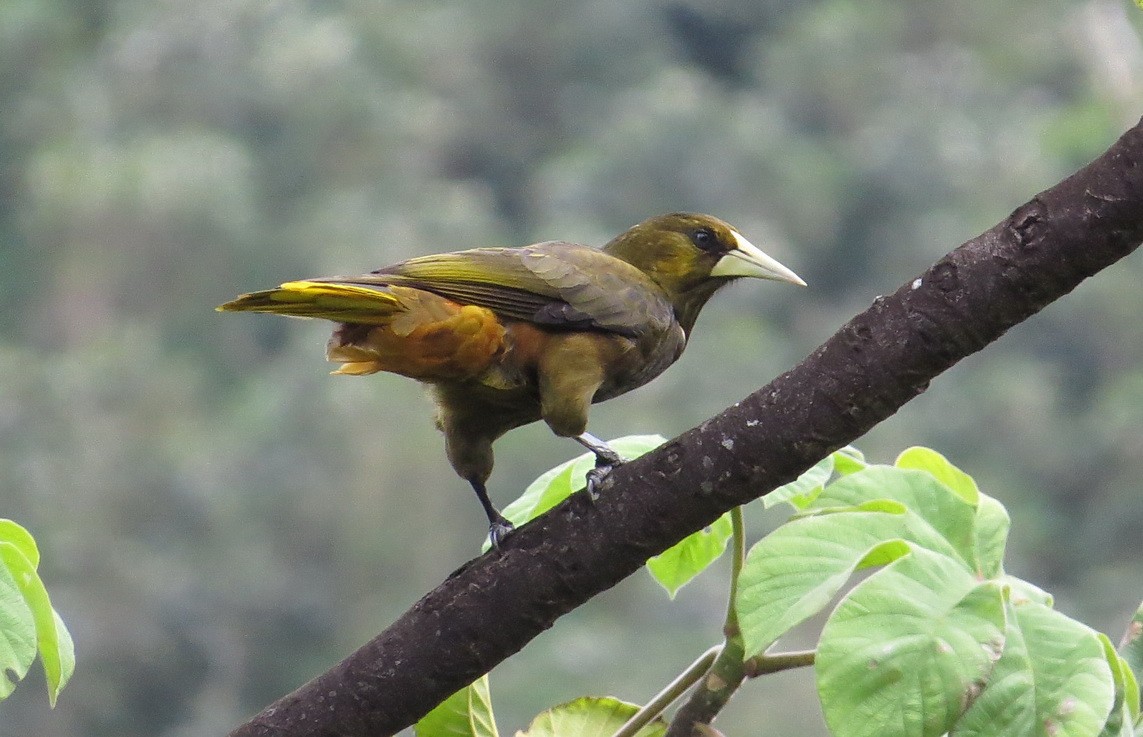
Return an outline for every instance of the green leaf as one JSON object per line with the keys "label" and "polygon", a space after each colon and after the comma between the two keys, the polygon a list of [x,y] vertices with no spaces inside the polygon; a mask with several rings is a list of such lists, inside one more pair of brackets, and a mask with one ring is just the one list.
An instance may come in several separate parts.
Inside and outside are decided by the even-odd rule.
{"label": "green leaf", "polygon": [[811,504],[835,472],[843,476],[864,469],[866,465],[863,454],[852,446],[846,446],[823,459],[805,472],[794,481],[777,488],[762,497],[764,508],[768,509],[784,502],[791,504],[796,510],[804,510]]}
{"label": "green leaf", "polygon": [[1143,715],[1143,705],[1139,679],[1125,659],[1118,657],[1118,664],[1119,679],[1123,682],[1125,704],[1131,723],[1139,724]]}
{"label": "green leaf", "polygon": [[[521,496],[510,503],[502,510],[502,514],[515,526],[519,526],[547,512],[575,492],[586,487],[586,473],[595,467],[595,455],[589,452],[562,463],[542,474],[527,487]],[[658,434],[625,436],[609,441],[608,445],[627,460],[634,459],[662,445],[667,440]],[[486,551],[491,547],[487,535],[481,549]]]}
{"label": "green leaf", "polygon": [[917,446],[907,449],[900,454],[895,463],[896,467],[925,471],[961,497],[969,505],[976,507],[975,538],[971,559],[975,562],[978,575],[984,579],[1000,575],[1010,522],[1007,512],[999,502],[981,493],[972,477],[952,464],[943,455],[932,449]]}
{"label": "green leaf", "polygon": [[[10,574],[34,621],[34,635],[45,673],[50,703],[54,706],[56,698],[70,677],[74,668],[74,647],[69,633],[52,607],[46,590],[32,563],[16,545],[5,542],[0,544],[0,561]],[[22,671],[14,669],[21,679],[26,672],[26,666]],[[0,685],[10,691],[9,686]]]}
{"label": "green leaf", "polygon": [[1115,696],[1115,682],[1101,638],[1089,628],[1041,604],[1025,599],[1023,603],[1009,602],[1007,636],[1004,652],[980,694],[967,710],[952,733],[956,737],[995,737],[1052,735],[1062,737],[1098,734],[1108,720]]}
{"label": "green leaf", "polygon": [[739,578],[736,607],[747,659],[762,652],[791,628],[817,613],[826,606],[857,569],[889,562],[905,552],[904,544],[898,540],[905,531],[905,509],[898,505],[895,511],[887,511],[882,503],[873,502],[879,507],[875,512],[859,506],[800,518],[784,524],[754,546],[748,554]]}
{"label": "green leaf", "polygon": [[1009,597],[1014,604],[1020,605],[1031,602],[1052,608],[1054,602],[1053,597],[1042,589],[1024,580],[1011,576],[1006,575],[1001,578],[1005,584],[1009,586],[1010,592]]}
{"label": "green leaf", "polygon": [[835,506],[841,507],[858,505],[873,499],[889,499],[905,505],[910,511],[906,532],[901,536],[927,548],[958,558],[975,571],[976,547],[974,528],[977,508],[926,471],[878,465],[873,465],[843,477],[826,487],[809,508],[814,509]]}
{"label": "green leaf", "polygon": [[[17,574],[6,562],[5,557],[0,557],[0,699],[7,697],[14,689],[17,682],[24,678],[36,654],[36,630],[35,619],[16,579]],[[7,542],[0,542],[0,549],[6,549],[9,555],[15,555],[27,560],[17,546]]]}
{"label": "green leaf", "polygon": [[973,545],[978,576],[982,578],[994,578],[1003,574],[1003,561],[1010,524],[1009,515],[1001,503],[981,492],[976,512],[974,527],[974,541]]}
{"label": "green leaf", "polygon": [[[74,643],[69,631],[58,613],[53,609],[52,614],[56,637],[55,658],[58,664],[57,677],[48,679],[49,695],[49,702],[54,707],[59,694],[70,679],[74,672],[75,660]],[[44,658],[44,643],[41,642],[41,657]]]}
{"label": "green leaf", "polygon": [[1004,649],[981,693],[972,701],[951,732],[951,737],[982,737],[989,735],[1016,737],[1038,735],[1033,729],[1036,714],[1035,681],[1025,639],[1017,623],[1012,603],[1006,602],[1007,617]]}
{"label": "green leaf", "polygon": [[[1041,604],[1025,599],[1021,605],[1010,600],[1007,605],[1008,621],[1004,651],[978,697],[974,700],[951,732],[954,737],[1011,737],[1049,735],[1093,735],[1101,714],[1109,714],[1108,695],[1120,687],[1124,700],[1132,685],[1115,677],[1109,657],[1118,659],[1106,638]],[[1109,735],[1131,735],[1122,725],[1130,725],[1130,716],[1120,700],[1120,714],[1111,713],[1103,731]],[[1106,667],[1100,667],[1101,657]]]}
{"label": "green leaf", "polygon": [[[586,453],[559,465],[543,474],[530,484],[521,496],[505,507],[503,513],[513,524],[518,526],[548,511],[573,493],[585,487],[586,473],[594,467],[596,457],[591,453]],[[659,435],[636,435],[617,438],[607,443],[624,458],[629,460],[640,456],[662,445],[667,440]]]}
{"label": "green leaf", "polygon": [[975,481],[967,474],[952,464],[939,452],[925,447],[915,446],[907,449],[898,456],[894,465],[899,468],[908,468],[925,471],[957,493],[969,504],[975,506],[980,493]]}
{"label": "green leaf", "polygon": [[720,517],[707,528],[690,535],[658,556],[653,557],[647,561],[647,569],[659,584],[666,589],[672,599],[679,589],[708,567],[723,554],[732,535],[732,525],[729,513]]}
{"label": "green leaf", "polygon": [[821,491],[833,473],[836,454],[831,454],[820,461],[802,474],[795,480],[777,488],[762,497],[762,501],[764,508],[768,509],[782,502],[788,503],[797,510],[805,509]]}
{"label": "green leaf", "polygon": [[1021,630],[1028,648],[1036,705],[1035,724],[1049,734],[1063,737],[1098,734],[1107,720],[1113,704],[1115,692],[1114,680],[1098,635],[1088,627],[1048,607],[1030,602],[1022,605],[1014,605],[1015,619]]}
{"label": "green leaf", "polygon": [[865,460],[864,454],[854,446],[846,446],[833,453],[835,472],[841,476],[847,475],[863,469],[868,465]]}
{"label": "green leaf", "polygon": [[1112,674],[1114,687],[1114,700],[1109,716],[1101,733],[1101,737],[1134,737],[1133,723],[1138,716],[1139,708],[1139,686],[1131,670],[1124,660],[1117,653],[1109,638],[1104,634],[1098,633],[1098,637],[1103,648],[1105,657]]}
{"label": "green leaf", "polygon": [[913,545],[910,553],[870,576],[846,596],[823,628],[815,664],[819,694],[828,726],[836,737],[936,737],[947,732],[993,668],[1003,648],[1005,615],[1002,585],[995,581],[978,582],[959,560]]}
{"label": "green leaf", "polygon": [[[1004,574],[1002,563],[1010,521],[1002,504],[980,492],[973,480],[934,451],[915,447],[901,454],[895,467],[867,466],[851,471],[809,498],[802,513],[754,546],[743,569],[736,606],[750,658],[797,624],[827,605],[855,570],[887,563],[846,594],[823,628],[815,661],[823,714],[836,737],[971,735],[1096,735],[1128,737],[1138,714],[1138,684],[1125,659],[1137,641],[1125,637],[1124,659],[1112,651],[1106,638],[1050,609],[1051,596],[1031,584]],[[1131,631],[1136,638],[1143,632],[1143,622],[1137,621]]]}
{"label": "green leaf", "polygon": [[519,526],[543,514],[567,498],[575,489],[573,479],[581,479],[594,465],[594,455],[584,454],[554,467],[540,476],[527,487],[522,495],[507,505],[501,512],[515,525]]}
{"label": "green leaf", "polygon": [[[609,737],[625,724],[639,710],[636,705],[623,702],[611,697],[583,697],[540,713],[525,731],[517,733],[517,737]],[[662,737],[666,732],[666,724],[658,718],[637,732],[637,737]]]}
{"label": "green leaf", "polygon": [[12,520],[0,518],[0,542],[6,542],[15,545],[28,560],[33,568],[38,568],[40,556],[37,546],[31,534],[23,527]]}
{"label": "green leaf", "polygon": [[417,737],[499,737],[495,723],[490,698],[488,677],[486,674],[466,688],[455,693],[418,721],[414,728],[414,732]]}

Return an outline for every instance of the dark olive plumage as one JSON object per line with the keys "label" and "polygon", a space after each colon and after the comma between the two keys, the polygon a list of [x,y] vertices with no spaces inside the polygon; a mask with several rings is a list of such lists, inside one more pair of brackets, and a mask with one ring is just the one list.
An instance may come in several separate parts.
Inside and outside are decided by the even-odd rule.
{"label": "dark olive plumage", "polygon": [[511,429],[543,418],[556,435],[578,438],[608,464],[617,456],[585,433],[590,404],[623,394],[652,380],[679,357],[703,305],[719,287],[740,276],[803,283],[795,274],[748,243],[731,225],[709,215],[674,213],[645,220],[598,249],[555,240],[518,248],[482,248],[410,259],[363,275],[293,281],[271,290],[244,295],[218,308],[225,311],[255,311],[326,319],[339,323],[327,350],[329,359],[343,364],[335,373],[358,375],[390,370],[419,380],[431,387],[451,466],[474,487],[488,516],[494,543],[512,528],[490,503],[484,485],[493,468],[492,442]]}

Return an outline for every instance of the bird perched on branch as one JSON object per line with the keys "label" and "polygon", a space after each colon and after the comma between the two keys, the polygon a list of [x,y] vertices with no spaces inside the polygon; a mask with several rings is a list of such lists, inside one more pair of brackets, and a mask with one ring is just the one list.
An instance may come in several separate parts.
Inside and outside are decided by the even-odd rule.
{"label": "bird perched on branch", "polygon": [[574,438],[597,455],[597,470],[588,483],[622,460],[608,445],[586,433],[589,405],[629,392],[656,377],[680,356],[702,307],[718,288],[741,276],[805,284],[797,275],[750,243],[732,226],[710,215],[675,213],[651,218],[622,233],[601,249],[553,240],[519,248],[482,248],[415,258],[365,274],[288,282],[275,289],[246,294],[217,308],[221,311],[251,311],[330,320],[338,324],[327,346],[328,360],[341,363],[335,374],[364,375],[386,370],[427,383],[437,406],[437,425],[445,435],[446,453],[455,471],[472,485],[488,517],[492,542],[496,545],[513,527],[490,502],[485,484],[493,469],[493,442],[509,430],[542,419],[557,436]]}

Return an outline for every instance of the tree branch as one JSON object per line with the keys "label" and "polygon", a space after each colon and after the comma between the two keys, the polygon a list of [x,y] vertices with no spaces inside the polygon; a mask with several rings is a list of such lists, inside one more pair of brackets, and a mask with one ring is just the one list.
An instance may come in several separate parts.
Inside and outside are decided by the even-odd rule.
{"label": "tree branch", "polygon": [[517,651],[562,615],[636,571],[646,560],[726,512],[793,478],[828,453],[854,440],[923,391],[934,377],[1076,287],[1082,280],[1129,254],[1143,239],[1143,123],[1131,129],[1099,159],[1021,207],[989,231],[959,247],[888,297],[878,298],[799,365],[719,415],[675,439],[657,451],[616,469],[605,479],[597,502],[580,493],[509,537],[501,548],[466,564],[359,651],[233,731],[232,737],[322,737],[390,734],[410,725],[442,700]]}

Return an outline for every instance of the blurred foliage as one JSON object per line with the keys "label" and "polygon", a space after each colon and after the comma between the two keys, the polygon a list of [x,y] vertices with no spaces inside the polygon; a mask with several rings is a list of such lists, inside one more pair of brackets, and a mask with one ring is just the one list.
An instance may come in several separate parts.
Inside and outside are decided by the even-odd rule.
{"label": "blurred foliage", "polygon": [[[80,669],[52,713],[30,688],[0,704],[0,737],[30,734],[143,737],[217,734],[317,672],[382,627],[478,548],[484,531],[477,503],[449,470],[420,393],[399,377],[328,378],[322,356],[325,326],[256,316],[219,316],[210,309],[237,293],[304,276],[361,271],[421,252],[562,238],[598,244],[648,215],[675,209],[708,211],[728,219],[812,284],[804,292],[739,284],[710,305],[683,361],[639,393],[596,408],[591,429],[600,436],[655,432],[670,436],[706,418],[798,360],[852,314],[1099,153],[1143,111],[1143,22],[1131,3],[1111,0],[970,0],[966,2],[673,0],[547,2],[188,0],[4,0],[0,13],[0,513],[34,529],[46,557],[40,571],[76,639]],[[1012,543],[1010,569],[1057,592],[1059,609],[1110,632],[1124,626],[1134,605],[1143,471],[1143,266],[1136,256],[1106,272],[952,372],[861,442],[873,459],[915,442],[938,448],[1004,500],[1023,536]],[[704,647],[705,625],[718,621],[718,576],[701,576],[665,611],[650,578],[639,576],[585,606],[496,672],[501,714],[509,724],[581,692],[609,692],[637,702]],[[578,451],[534,426],[501,441],[492,494],[502,505],[538,474]],[[810,684],[784,675],[770,684],[788,695],[769,704],[736,703],[720,723],[729,735],[763,722],[790,733],[823,734]]]}

